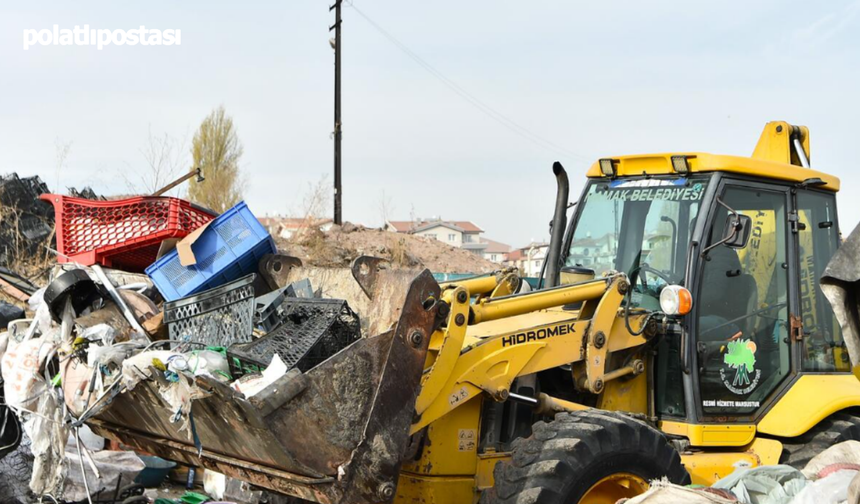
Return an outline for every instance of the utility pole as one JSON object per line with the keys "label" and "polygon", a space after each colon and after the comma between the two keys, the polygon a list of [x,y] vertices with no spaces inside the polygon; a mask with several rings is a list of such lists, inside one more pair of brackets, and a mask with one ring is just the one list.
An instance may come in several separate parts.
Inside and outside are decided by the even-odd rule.
{"label": "utility pole", "polygon": [[335,30],[335,37],[332,43],[335,53],[334,118],[334,199],[334,224],[342,225],[342,189],[341,166],[342,157],[341,146],[342,134],[341,121],[341,5],[343,0],[335,0],[335,4],[329,8],[335,11],[336,22],[328,31]]}

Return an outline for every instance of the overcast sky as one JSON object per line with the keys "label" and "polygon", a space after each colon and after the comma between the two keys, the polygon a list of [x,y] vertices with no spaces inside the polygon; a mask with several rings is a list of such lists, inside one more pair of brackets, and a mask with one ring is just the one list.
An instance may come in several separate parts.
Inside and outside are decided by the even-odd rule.
{"label": "overcast sky", "polygon": [[[560,159],[571,175],[574,194],[580,193],[586,168],[599,157],[657,151],[701,151],[749,156],[766,121],[782,119],[811,128],[813,166],[842,178],[841,225],[846,234],[860,221],[859,131],[852,126],[860,114],[860,1],[586,2],[562,1],[356,1],[343,12],[344,219],[378,227],[381,223],[380,201],[390,199],[391,219],[407,219],[411,215],[473,221],[486,230],[486,236],[515,246],[546,237],[555,192],[551,164]],[[295,211],[307,187],[332,173],[333,53],[328,43],[332,15],[325,0],[294,0],[277,2],[45,1],[5,3],[0,8],[0,173],[40,174],[51,187],[89,185],[104,193],[126,192],[121,172],[133,174],[146,166],[141,152],[149,131],[191,141],[196,125],[221,103],[234,118],[246,152],[241,162],[249,182],[245,200],[258,215]],[[23,30],[51,28],[55,23],[64,28],[87,24],[92,28],[129,29],[140,27],[181,30],[181,46],[38,47],[22,50]],[[358,13],[357,8],[450,81],[448,86],[413,60]],[[518,126],[507,128],[452,90],[453,85]],[[71,143],[65,169],[56,174],[56,143]]]}

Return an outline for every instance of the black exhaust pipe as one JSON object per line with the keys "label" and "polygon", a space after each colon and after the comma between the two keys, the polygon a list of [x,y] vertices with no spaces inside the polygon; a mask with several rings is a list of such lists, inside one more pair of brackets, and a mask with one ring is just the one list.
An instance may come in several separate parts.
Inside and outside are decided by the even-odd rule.
{"label": "black exhaust pipe", "polygon": [[545,264],[546,268],[545,287],[556,287],[559,283],[559,278],[561,255],[561,249],[563,242],[563,238],[567,222],[567,212],[570,186],[567,174],[560,162],[556,161],[553,165],[553,171],[557,180],[557,193],[555,209],[552,226],[552,232],[548,254]]}

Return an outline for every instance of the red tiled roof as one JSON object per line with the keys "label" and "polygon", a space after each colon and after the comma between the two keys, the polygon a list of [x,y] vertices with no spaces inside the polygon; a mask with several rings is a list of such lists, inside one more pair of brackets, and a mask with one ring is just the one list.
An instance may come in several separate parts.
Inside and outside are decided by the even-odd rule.
{"label": "red tiled roof", "polygon": [[420,226],[426,226],[435,222],[451,224],[459,228],[468,233],[481,233],[483,230],[470,221],[453,221],[442,220],[438,221],[388,221],[388,224],[392,226],[398,232],[407,233]]}
{"label": "red tiled roof", "polygon": [[517,249],[508,253],[507,258],[508,261],[514,261],[523,259],[525,255],[522,249]]}
{"label": "red tiled roof", "polygon": [[475,232],[480,233],[484,231],[476,225],[470,221],[450,221],[455,225],[461,228],[466,232]]}
{"label": "red tiled roof", "polygon": [[414,226],[414,221],[388,221],[389,225],[395,228],[396,232],[406,233],[410,231]]}
{"label": "red tiled roof", "polygon": [[487,245],[486,249],[484,249],[484,253],[507,253],[512,249],[509,245],[491,240],[487,239],[482,239],[482,243],[486,243]]}

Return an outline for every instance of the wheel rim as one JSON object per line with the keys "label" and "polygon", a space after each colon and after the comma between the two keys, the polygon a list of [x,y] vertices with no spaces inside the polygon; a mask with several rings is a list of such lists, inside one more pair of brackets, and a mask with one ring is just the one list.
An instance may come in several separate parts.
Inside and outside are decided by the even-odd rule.
{"label": "wheel rim", "polygon": [[615,504],[616,501],[623,498],[631,498],[641,494],[647,491],[649,487],[648,483],[640,477],[630,473],[616,473],[603,478],[590,487],[580,500],[578,504]]}

